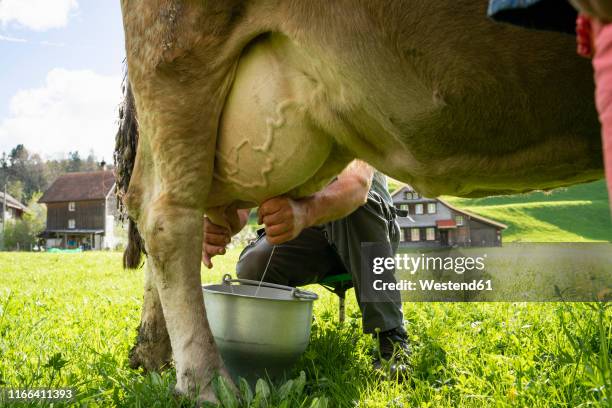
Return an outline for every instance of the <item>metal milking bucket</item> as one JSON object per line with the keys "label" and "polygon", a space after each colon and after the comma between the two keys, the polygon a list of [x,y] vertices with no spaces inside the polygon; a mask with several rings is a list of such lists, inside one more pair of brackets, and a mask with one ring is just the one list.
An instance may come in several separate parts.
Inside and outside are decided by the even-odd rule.
{"label": "metal milking bucket", "polygon": [[275,377],[281,375],[294,364],[305,350],[309,342],[312,319],[313,301],[319,297],[312,292],[287,286],[243,279],[233,279],[227,273],[220,284],[203,285],[203,290],[207,316],[214,339],[226,366],[234,378],[241,376],[252,382],[259,377]]}

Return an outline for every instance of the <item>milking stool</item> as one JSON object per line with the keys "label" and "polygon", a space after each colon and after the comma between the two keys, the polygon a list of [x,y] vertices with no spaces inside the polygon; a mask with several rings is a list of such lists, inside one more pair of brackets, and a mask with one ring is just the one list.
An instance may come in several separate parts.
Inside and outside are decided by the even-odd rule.
{"label": "milking stool", "polygon": [[340,324],[344,323],[345,319],[345,296],[347,290],[353,287],[352,276],[348,273],[336,274],[328,275],[319,282],[320,285],[337,295],[339,300],[338,319]]}

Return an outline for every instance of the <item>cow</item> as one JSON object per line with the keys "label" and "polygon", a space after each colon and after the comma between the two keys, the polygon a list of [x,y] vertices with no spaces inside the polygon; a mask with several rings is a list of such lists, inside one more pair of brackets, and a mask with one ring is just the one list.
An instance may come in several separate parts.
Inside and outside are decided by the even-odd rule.
{"label": "cow", "polygon": [[391,177],[409,183],[427,197],[443,194],[472,197],[547,189],[599,179],[603,175],[599,127],[593,101],[592,73],[589,62],[576,57],[574,38],[563,34],[525,30],[486,19],[486,0],[334,0],[238,0],[210,1],[182,0],[122,0],[128,80],[118,143],[118,183],[130,220],[130,241],[125,260],[127,267],[139,265],[141,252],[147,252],[145,298],[137,344],[131,352],[131,365],[157,369],[174,357],[178,393],[194,394],[202,401],[215,401],[210,382],[215,373],[228,377],[211,334],[202,297],[200,271],[204,213],[216,224],[231,225],[234,209],[252,207],[271,197],[282,195],[299,198],[316,192],[355,158],[365,161]]}

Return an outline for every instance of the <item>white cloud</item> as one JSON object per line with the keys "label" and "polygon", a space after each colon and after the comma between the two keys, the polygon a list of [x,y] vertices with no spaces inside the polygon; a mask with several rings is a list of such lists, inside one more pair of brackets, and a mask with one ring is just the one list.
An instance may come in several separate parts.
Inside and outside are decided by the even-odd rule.
{"label": "white cloud", "polygon": [[37,152],[44,157],[55,156],[60,153],[78,150],[85,156],[92,149],[99,158],[103,157],[107,162],[111,161],[117,122],[118,105],[121,101],[121,76],[104,76],[88,70],[68,70],[56,68],[48,73],[43,87],[19,91],[12,97],[9,107],[9,117],[0,118],[0,151],[8,151],[17,144],[22,143],[31,151]]}
{"label": "white cloud", "polygon": [[[0,41],[12,42],[17,43],[31,43],[27,39],[16,37],[0,35]],[[65,47],[67,43],[59,42],[55,42],[44,40],[40,41],[38,41],[37,44],[47,47]]]}
{"label": "white cloud", "polygon": [[59,42],[53,42],[42,40],[44,41],[40,41],[39,44],[44,46],[59,47],[65,47],[66,45],[65,43]]}
{"label": "white cloud", "polygon": [[0,22],[4,27],[10,23],[15,23],[33,30],[42,31],[53,28],[63,27],[67,25],[70,14],[78,8],[77,0],[0,0]]}
{"label": "white cloud", "polygon": [[0,41],[15,42],[23,43],[27,42],[27,40],[22,38],[12,37],[8,36],[0,35]]}

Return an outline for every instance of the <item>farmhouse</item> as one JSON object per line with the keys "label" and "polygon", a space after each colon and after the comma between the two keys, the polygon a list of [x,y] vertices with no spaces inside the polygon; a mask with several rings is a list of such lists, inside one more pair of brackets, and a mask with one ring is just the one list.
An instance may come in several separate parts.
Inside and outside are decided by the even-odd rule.
{"label": "farmhouse", "polygon": [[55,248],[112,249],[116,244],[114,229],[116,212],[115,181],[113,171],[97,171],[93,172],[68,173],[61,176],[47,189],[39,201],[47,206],[47,216],[46,229],[40,236],[45,239],[47,248]]}
{"label": "farmhouse", "polygon": [[[10,220],[20,219],[26,211],[26,206],[16,199],[7,193],[6,194],[0,191],[0,224],[6,219],[7,221]],[[2,209],[5,208],[5,212],[6,213],[2,214]]]}
{"label": "farmhouse", "polygon": [[404,247],[411,246],[443,246],[502,246],[502,232],[507,226],[493,220],[461,210],[442,200],[423,197],[416,192],[411,186],[405,186],[393,192],[392,196],[395,207],[408,213],[397,218],[400,228],[400,245]]}

